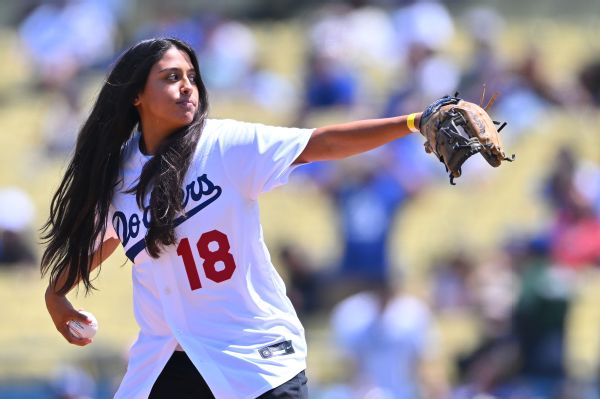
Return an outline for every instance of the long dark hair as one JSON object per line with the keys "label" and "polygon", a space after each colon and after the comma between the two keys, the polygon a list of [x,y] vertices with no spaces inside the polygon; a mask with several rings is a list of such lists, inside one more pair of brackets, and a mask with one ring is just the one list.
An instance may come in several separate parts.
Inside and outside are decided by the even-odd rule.
{"label": "long dark hair", "polygon": [[49,218],[42,228],[42,239],[46,246],[41,263],[42,277],[50,272],[50,284],[54,286],[61,275],[65,275],[64,285],[57,287],[59,293],[65,294],[80,281],[84,281],[85,293],[94,288],[90,280],[90,264],[93,252],[104,239],[110,203],[119,180],[119,168],[125,145],[130,139],[139,120],[139,115],[133,104],[135,98],[143,89],[152,66],[171,48],[175,47],[187,53],[196,71],[196,82],[199,92],[199,106],[191,124],[173,133],[158,148],[155,155],[144,166],[137,185],[128,191],[136,193],[137,204],[142,209],[144,196],[151,188],[150,203],[150,226],[145,238],[147,251],[155,258],[159,256],[162,247],[176,243],[173,220],[181,212],[182,196],[181,186],[202,131],[208,110],[208,97],[201,77],[196,55],[188,44],[173,38],[145,40],[136,44],[121,55],[104,84],[89,116],[79,132],[74,153],[57,191],[52,198]]}

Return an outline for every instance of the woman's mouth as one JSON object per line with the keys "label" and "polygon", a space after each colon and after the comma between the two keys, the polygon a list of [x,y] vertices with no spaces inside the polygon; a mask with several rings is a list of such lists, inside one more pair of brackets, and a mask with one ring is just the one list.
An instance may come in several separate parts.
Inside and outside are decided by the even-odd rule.
{"label": "woman's mouth", "polygon": [[182,101],[177,101],[177,104],[187,109],[195,109],[196,106],[195,103],[190,100],[180,100]]}

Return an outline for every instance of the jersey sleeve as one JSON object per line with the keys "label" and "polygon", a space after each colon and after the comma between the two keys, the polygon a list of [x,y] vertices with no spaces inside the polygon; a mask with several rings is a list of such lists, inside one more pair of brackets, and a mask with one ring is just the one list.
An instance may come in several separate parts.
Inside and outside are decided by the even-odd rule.
{"label": "jersey sleeve", "polygon": [[291,165],[305,148],[312,134],[313,129],[307,129],[280,127],[226,120],[222,121],[218,132],[220,153],[227,175],[242,192],[246,196],[255,200],[261,192],[265,192],[286,183],[292,170],[296,167]]}

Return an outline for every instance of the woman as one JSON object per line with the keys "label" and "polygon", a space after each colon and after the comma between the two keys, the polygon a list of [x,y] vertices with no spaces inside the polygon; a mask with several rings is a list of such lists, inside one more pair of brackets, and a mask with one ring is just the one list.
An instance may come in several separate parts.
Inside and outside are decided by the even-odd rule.
{"label": "woman", "polygon": [[321,160],[338,159],[370,150],[414,131],[421,114],[327,126],[313,130],[271,127],[228,120],[207,120],[208,99],[194,52],[186,43],[173,39],[153,39],[138,43],[120,57],[107,79],[88,118],[81,129],[74,154],[52,203],[43,238],[48,242],[41,264],[42,273],[51,276],[44,299],[55,326],[68,342],[82,347],[92,341],[73,336],[66,325],[69,320],[87,320],[64,296],[81,281],[88,291],[92,286],[89,274],[121,244],[132,263],[134,313],[141,330],[130,351],[129,364],[116,398],[264,398],[307,398],[305,370],[306,346],[303,329],[285,293],[285,286],[270,261],[259,221],[257,195],[286,182],[293,165]]}

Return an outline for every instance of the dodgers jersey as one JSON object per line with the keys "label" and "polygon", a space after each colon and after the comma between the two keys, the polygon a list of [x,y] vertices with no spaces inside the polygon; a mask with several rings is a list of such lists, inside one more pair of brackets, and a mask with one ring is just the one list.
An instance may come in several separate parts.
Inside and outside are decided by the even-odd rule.
{"label": "dodgers jersey", "polygon": [[303,328],[286,294],[284,283],[273,266],[264,242],[257,199],[260,193],[285,183],[292,169],[291,165],[304,149],[313,130],[275,127],[227,120],[207,120],[182,187],[185,213],[175,220],[178,244],[165,247],[157,260],[146,253],[144,239],[148,224],[149,210],[138,208],[134,194],[124,194],[126,190],[135,185],[145,162],[150,158],[139,151],[140,133],[135,134],[126,145],[121,166],[121,181],[112,200],[106,238],[118,236],[132,265],[134,315],[140,328],[137,339],[130,349],[128,368],[115,398],[147,398],[154,383],[178,344],[183,348],[218,399],[254,398],[287,381],[306,368],[306,345]]}

